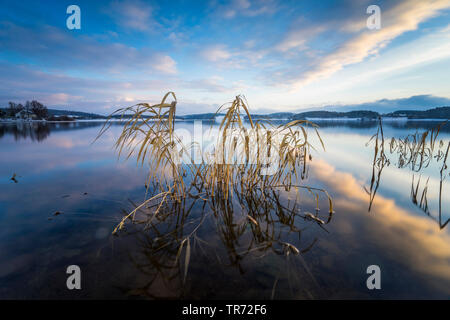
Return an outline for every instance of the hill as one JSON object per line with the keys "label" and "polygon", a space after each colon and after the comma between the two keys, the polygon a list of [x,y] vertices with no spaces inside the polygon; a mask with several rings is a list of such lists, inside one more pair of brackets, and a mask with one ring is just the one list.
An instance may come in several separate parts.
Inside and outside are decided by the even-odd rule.
{"label": "hill", "polygon": [[291,119],[295,120],[311,118],[319,118],[323,119],[332,118],[345,118],[354,119],[358,118],[371,119],[375,119],[379,117],[379,113],[371,111],[363,111],[360,110],[356,111],[343,112],[329,111],[312,111],[300,113],[293,115]]}
{"label": "hill", "polygon": [[[261,114],[251,114],[252,119],[256,120],[259,119],[275,119],[282,120],[291,119],[294,114],[296,113],[288,112],[277,112],[279,113]],[[248,116],[245,116],[245,119],[248,120]]]}
{"label": "hill", "polygon": [[444,107],[440,107],[427,110],[423,111],[409,110],[400,110],[390,113],[383,115],[385,117],[406,117],[410,119],[450,119],[450,109],[449,105]]}
{"label": "hill", "polygon": [[[315,111],[309,111],[298,113],[286,112],[282,112],[266,114],[252,114],[252,119],[257,120],[265,119],[276,120],[289,120],[312,119],[335,119],[339,118],[346,119],[362,119],[369,120],[378,118],[380,116],[384,118],[400,118],[398,117],[413,119],[450,119],[450,106],[444,106],[431,109],[419,111],[420,110],[398,110],[393,112],[382,114],[374,111],[360,110],[344,112],[319,110]],[[75,111],[52,109],[48,109],[49,118],[56,117],[66,116],[78,119],[106,119],[107,117],[99,114]],[[200,114],[192,114],[176,116],[176,119],[185,120],[211,120],[217,116],[222,117],[223,113],[218,114],[212,113],[202,113]],[[2,111],[6,112],[7,108],[0,108],[0,115]],[[122,115],[116,115],[112,118],[120,118]],[[249,116],[243,116],[247,121]],[[124,115],[125,119],[130,115]],[[149,116],[142,116],[145,118],[149,118]]]}
{"label": "hill", "polygon": [[212,120],[217,116],[223,116],[226,114],[220,113],[221,114],[211,113],[203,113],[201,114],[191,114],[187,115],[177,116],[177,119],[192,120]]}
{"label": "hill", "polygon": [[70,116],[75,117],[81,119],[102,119],[106,118],[105,116],[93,113],[82,112],[78,111],[61,110],[55,109],[48,109],[49,116]]}
{"label": "hill", "polygon": [[422,111],[425,110],[442,106],[450,106],[450,98],[432,96],[434,95],[417,95],[406,98],[394,99],[382,99],[370,102],[360,103],[361,104],[344,105],[326,106],[320,109],[322,110],[331,111],[338,111],[346,112],[344,111],[365,110],[374,111],[382,114],[391,113],[400,110]]}

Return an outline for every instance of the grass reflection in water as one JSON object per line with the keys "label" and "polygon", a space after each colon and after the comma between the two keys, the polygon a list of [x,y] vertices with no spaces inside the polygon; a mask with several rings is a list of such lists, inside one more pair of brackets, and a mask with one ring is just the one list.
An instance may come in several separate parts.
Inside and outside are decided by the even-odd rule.
{"label": "grass reflection in water", "polygon": [[[217,113],[224,109],[226,113],[220,125],[215,148],[211,153],[202,153],[200,162],[195,162],[191,156],[196,150],[196,143],[185,144],[175,131],[176,100],[175,93],[169,92],[158,105],[140,104],[117,111],[111,115],[121,115],[125,125],[115,144],[119,154],[129,158],[136,155],[138,165],[148,165],[146,199],[125,215],[113,232],[117,236],[138,232],[145,263],[135,263],[145,274],[151,274],[153,280],[161,277],[167,281],[178,279],[184,285],[188,272],[193,250],[217,257],[218,262],[223,260],[215,243],[202,237],[204,231],[214,228],[226,253],[228,264],[235,266],[242,274],[242,260],[249,255],[263,257],[270,252],[284,256],[288,259],[290,255],[301,255],[312,248],[317,239],[302,244],[302,231],[309,225],[316,225],[325,230],[325,225],[331,222],[333,211],[332,199],[325,190],[300,184],[308,175],[308,163],[313,160],[310,152],[314,147],[309,143],[308,130],[312,129],[324,148],[316,125],[306,120],[299,120],[276,126],[267,121],[252,121],[247,104],[243,97],[239,96],[231,103],[220,107]],[[136,290],[148,293],[153,281]],[[108,121],[100,131],[99,136],[105,133],[112,124]],[[318,206],[324,202],[328,208],[325,214],[321,214]],[[250,127],[244,126],[243,114],[248,116]],[[268,172],[273,163],[277,163],[276,170]],[[272,297],[275,291],[278,277],[274,281]],[[306,210],[307,204],[312,208],[313,213]],[[167,103],[169,96],[173,98],[173,102]],[[305,207],[300,207],[301,200],[305,203]],[[189,159],[182,164],[181,159]]]}
{"label": "grass reflection in water", "polygon": [[[434,127],[422,132],[416,132],[401,138],[391,137],[389,144],[389,148],[386,152],[382,121],[380,117],[377,132],[372,136],[366,145],[373,143],[374,147],[374,154],[370,187],[365,189],[369,196],[369,211],[370,211],[378,189],[380,185],[381,177],[384,168],[390,166],[392,162],[400,169],[410,170],[411,174],[411,201],[429,216],[435,220],[441,229],[446,227],[450,219],[443,220],[442,204],[443,184],[448,175],[448,170],[447,161],[450,148],[450,141],[439,140],[438,137],[442,127],[446,125],[448,121],[443,122]],[[420,174],[417,179],[415,175],[420,173],[432,165],[439,166],[439,174],[438,209],[438,214],[436,218],[431,214],[427,195],[429,190],[428,185],[430,177],[429,176],[423,184]]]}

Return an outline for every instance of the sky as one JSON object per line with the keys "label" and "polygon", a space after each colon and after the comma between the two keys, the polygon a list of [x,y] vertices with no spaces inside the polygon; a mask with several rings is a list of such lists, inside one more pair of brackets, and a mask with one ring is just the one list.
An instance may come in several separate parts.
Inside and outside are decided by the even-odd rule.
{"label": "sky", "polygon": [[[21,102],[36,99],[50,107],[107,114],[118,108],[141,102],[158,103],[167,91],[175,91],[179,114],[213,112],[221,105],[233,100],[236,95],[243,93],[254,113],[308,110],[325,106],[367,105],[374,101],[404,101],[411,96],[428,97],[433,101],[450,101],[450,0],[328,1],[273,0],[145,1],[141,0],[83,1],[15,1],[3,0],[0,4],[0,106],[6,108],[8,101]],[[67,8],[70,4],[80,7],[80,29],[67,29]],[[369,29],[367,20],[374,21],[372,12],[366,13],[370,4],[380,7],[380,29]]]}

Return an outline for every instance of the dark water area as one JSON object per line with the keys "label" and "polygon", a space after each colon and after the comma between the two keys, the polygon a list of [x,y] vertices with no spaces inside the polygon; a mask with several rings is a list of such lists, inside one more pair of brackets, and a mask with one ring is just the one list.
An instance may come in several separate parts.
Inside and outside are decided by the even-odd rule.
{"label": "dark water area", "polygon": [[[448,225],[443,226],[450,217],[449,177],[447,170],[439,193],[442,161],[431,161],[427,167],[417,171],[398,165],[394,154],[389,154],[391,165],[383,168],[372,206],[369,213],[370,195],[364,190],[370,188],[373,169],[374,147],[367,142],[377,132],[378,122],[319,122],[326,150],[315,150],[305,185],[326,189],[333,199],[334,213],[328,223],[323,225],[298,217],[292,222],[301,232],[293,232],[279,217],[269,216],[276,229],[274,236],[295,245],[301,254],[279,254],[280,248],[262,248],[251,224],[239,229],[245,216],[242,212],[225,209],[215,214],[200,199],[190,202],[160,223],[159,227],[146,229],[144,225],[128,223],[123,233],[111,234],[124,215],[145,199],[146,168],[137,167],[135,159],[119,159],[112,145],[122,129],[117,123],[93,144],[103,122],[43,123],[0,123],[0,299],[140,299],[144,298],[241,299],[392,299],[450,299],[450,234]],[[387,141],[434,128],[439,122],[427,121],[385,122],[383,129]],[[313,212],[316,205],[308,192],[280,192],[279,202],[286,207],[297,205],[302,212]],[[424,182],[428,179],[428,207],[426,212],[411,199],[412,176]],[[68,290],[66,268],[70,265],[79,265],[82,273],[82,290]],[[381,290],[369,290],[366,285],[369,265],[379,265],[381,272]],[[189,244],[191,253],[187,271],[185,254],[187,243],[176,261],[179,247],[169,240],[183,238],[194,230],[198,231]],[[450,124],[441,128],[438,138],[444,147],[450,139]],[[326,222],[329,218],[326,200],[321,197],[319,217]],[[193,132],[193,122],[177,121],[175,126]],[[190,210],[189,219],[184,220],[186,210]]]}

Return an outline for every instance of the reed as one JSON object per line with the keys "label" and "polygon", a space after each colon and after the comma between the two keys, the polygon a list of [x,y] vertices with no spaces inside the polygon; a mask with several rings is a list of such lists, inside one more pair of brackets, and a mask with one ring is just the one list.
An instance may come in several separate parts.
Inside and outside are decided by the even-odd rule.
{"label": "reed", "polygon": [[[308,245],[304,248],[299,248],[282,237],[281,229],[300,234],[299,221],[316,224],[321,228],[332,220],[333,202],[326,190],[300,184],[307,176],[307,165],[312,159],[311,151],[315,148],[310,142],[308,129],[312,129],[324,150],[324,144],[315,124],[305,120],[299,120],[276,126],[265,120],[253,121],[245,98],[239,95],[230,103],[222,105],[215,113],[226,112],[219,126],[219,132],[213,153],[209,158],[212,162],[203,157],[200,163],[194,161],[190,155],[195,151],[195,142],[184,145],[175,130],[176,96],[172,91],[163,96],[161,103],[154,105],[144,103],[118,110],[111,114],[99,133],[98,138],[110,128],[112,116],[120,115],[124,123],[123,130],[114,145],[120,157],[124,155],[128,159],[135,154],[138,165],[148,165],[146,199],[125,215],[113,231],[113,235],[124,230],[127,222],[143,226],[156,234],[158,239],[164,243],[158,250],[173,248],[170,264],[178,264],[183,251],[185,252],[183,278],[185,280],[190,259],[192,243],[196,245],[202,242],[196,233],[205,220],[212,217],[217,223],[218,233],[228,251],[232,263],[238,265],[243,256],[255,250],[262,251],[270,250],[278,255],[300,254],[306,252],[314,243]],[[316,206],[315,213],[301,212],[298,196],[302,189]],[[251,230],[251,245],[245,250],[238,245],[239,237]],[[319,217],[319,205],[323,199],[329,208],[325,217]],[[296,191],[296,201],[285,203],[282,195]],[[269,174],[265,174],[273,159],[277,159],[277,170]],[[194,207],[201,208],[201,218],[191,216]],[[248,125],[244,124],[243,114],[248,117]],[[170,96],[173,102],[166,102]],[[181,164],[181,158],[188,160]]]}
{"label": "reed", "polygon": [[[382,172],[385,167],[389,167],[393,162],[400,169],[409,169],[412,173],[411,191],[410,195],[412,203],[417,206],[430,217],[434,218],[441,229],[445,228],[450,220],[449,218],[444,222],[442,219],[442,203],[443,185],[447,175],[447,160],[450,148],[450,142],[445,143],[442,139],[438,139],[443,126],[447,124],[448,120],[441,123],[431,129],[420,132],[416,132],[400,138],[392,137],[391,138],[387,149],[386,145],[382,122],[380,117],[378,124],[377,132],[372,136],[366,145],[374,143],[374,154],[372,166],[372,174],[369,188],[364,187],[369,196],[369,211],[371,210],[377,191],[380,185]],[[414,173],[421,172],[430,166],[433,162],[441,167],[439,174],[440,178],[438,198],[438,219],[431,216],[428,199],[427,199],[429,176],[422,188],[420,175],[415,183]]]}

